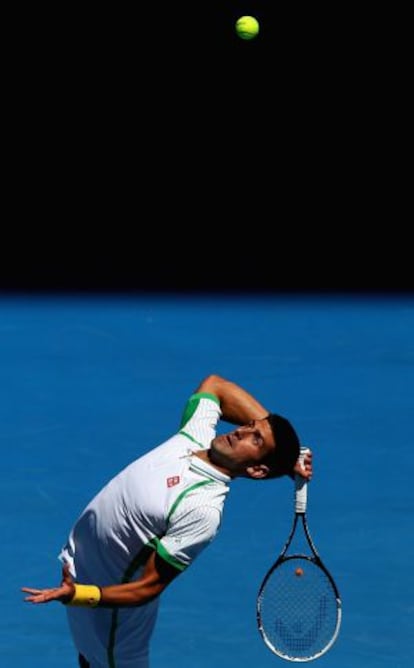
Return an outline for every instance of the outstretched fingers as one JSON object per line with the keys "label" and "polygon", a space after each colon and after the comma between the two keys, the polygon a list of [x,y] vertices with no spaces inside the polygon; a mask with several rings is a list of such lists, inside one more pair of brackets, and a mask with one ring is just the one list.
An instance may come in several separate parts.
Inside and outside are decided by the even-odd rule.
{"label": "outstretched fingers", "polygon": [[38,594],[43,593],[43,590],[30,588],[26,587],[23,587],[22,586],[21,591],[32,594]]}
{"label": "outstretched fingers", "polygon": [[54,588],[40,589],[28,587],[22,587],[20,591],[30,594],[23,600],[33,603],[46,603],[50,601],[59,601],[63,603],[69,602],[73,596],[75,589],[73,578],[70,573],[70,567],[68,564],[64,564],[62,568],[62,578],[60,586]]}
{"label": "outstretched fingers", "polygon": [[42,590],[24,587],[22,591],[31,595],[25,597],[25,601],[33,603],[46,603],[53,600],[59,600],[61,596],[61,589],[46,589]]}

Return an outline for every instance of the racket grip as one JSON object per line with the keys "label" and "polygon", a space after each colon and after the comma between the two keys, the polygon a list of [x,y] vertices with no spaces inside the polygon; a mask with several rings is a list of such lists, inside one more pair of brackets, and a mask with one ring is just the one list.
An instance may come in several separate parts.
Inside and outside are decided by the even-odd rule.
{"label": "racket grip", "polygon": [[[306,513],[307,503],[307,480],[300,475],[295,473],[295,513],[302,514]],[[309,448],[301,447],[300,452],[299,458],[299,463],[303,465],[305,454],[309,452]]]}

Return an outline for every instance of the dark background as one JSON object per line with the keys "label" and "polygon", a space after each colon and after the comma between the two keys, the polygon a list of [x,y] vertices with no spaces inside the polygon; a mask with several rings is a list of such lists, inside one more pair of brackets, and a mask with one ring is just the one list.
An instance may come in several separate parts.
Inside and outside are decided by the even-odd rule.
{"label": "dark background", "polygon": [[[6,26],[9,37],[6,142],[0,285],[3,291],[51,290],[106,291],[176,290],[285,291],[410,291],[413,286],[407,221],[412,217],[406,165],[408,99],[405,18],[395,10],[367,10],[351,5],[321,8],[289,3],[236,2],[152,3],[132,8],[101,7],[15,8]],[[235,36],[234,23],[240,15],[254,14],[260,22],[260,36],[248,43]]]}

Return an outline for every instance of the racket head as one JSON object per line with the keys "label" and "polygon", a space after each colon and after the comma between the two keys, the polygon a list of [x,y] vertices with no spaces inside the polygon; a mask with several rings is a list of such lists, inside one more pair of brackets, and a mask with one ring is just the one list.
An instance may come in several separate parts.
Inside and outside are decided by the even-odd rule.
{"label": "racket head", "polygon": [[333,578],[319,559],[313,556],[299,555],[291,555],[279,559],[266,575],[260,588],[257,599],[257,619],[259,630],[265,643],[273,653],[286,660],[298,662],[310,661],[318,658],[328,651],[338,636],[342,615],[342,608],[340,596]]}

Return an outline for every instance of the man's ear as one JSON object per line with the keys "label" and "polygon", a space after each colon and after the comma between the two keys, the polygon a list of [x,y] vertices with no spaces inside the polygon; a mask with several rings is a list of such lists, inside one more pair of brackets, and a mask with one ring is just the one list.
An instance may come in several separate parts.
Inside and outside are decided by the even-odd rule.
{"label": "man's ear", "polygon": [[246,468],[246,472],[247,476],[256,479],[260,479],[264,478],[268,476],[270,470],[269,467],[263,464],[256,464],[258,465],[251,466]]}

